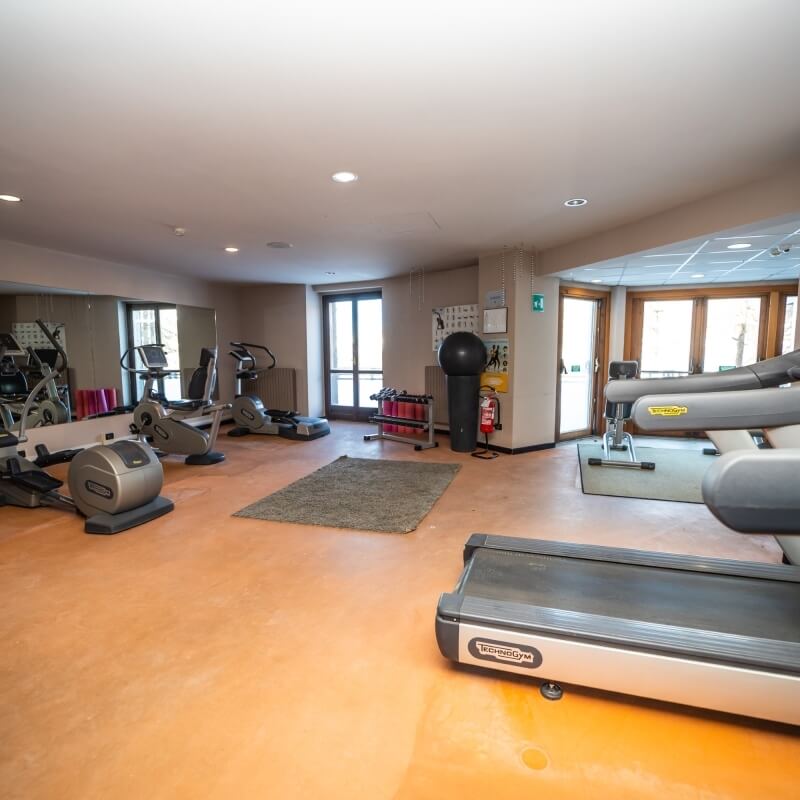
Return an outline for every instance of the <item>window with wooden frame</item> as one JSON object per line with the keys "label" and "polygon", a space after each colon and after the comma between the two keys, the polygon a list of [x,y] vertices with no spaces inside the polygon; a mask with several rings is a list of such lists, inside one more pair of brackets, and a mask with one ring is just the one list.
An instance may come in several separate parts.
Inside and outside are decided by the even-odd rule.
{"label": "window with wooden frame", "polygon": [[796,313],[797,286],[791,285],[754,285],[750,286],[722,287],[629,292],[627,298],[625,344],[625,358],[639,361],[642,377],[667,377],[723,370],[755,362],[782,353],[789,335],[787,329]]}

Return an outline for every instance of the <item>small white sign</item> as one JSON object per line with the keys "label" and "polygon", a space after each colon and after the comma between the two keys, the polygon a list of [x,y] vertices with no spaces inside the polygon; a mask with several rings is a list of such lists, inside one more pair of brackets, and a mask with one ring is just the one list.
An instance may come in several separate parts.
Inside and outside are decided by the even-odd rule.
{"label": "small white sign", "polygon": [[505,306],[504,308],[493,308],[484,310],[483,327],[483,333],[489,334],[494,333],[507,333],[507,314],[508,310]]}

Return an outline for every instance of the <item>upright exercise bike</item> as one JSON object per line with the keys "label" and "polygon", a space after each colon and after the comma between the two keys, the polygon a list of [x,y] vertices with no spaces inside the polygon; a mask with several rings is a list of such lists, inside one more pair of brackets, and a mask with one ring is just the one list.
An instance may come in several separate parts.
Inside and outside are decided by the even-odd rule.
{"label": "upright exercise bike", "polygon": [[[235,374],[236,389],[232,412],[236,427],[228,432],[229,436],[237,437],[252,434],[278,435],[284,438],[302,441],[310,441],[326,435],[330,433],[330,427],[326,418],[302,416],[293,411],[266,408],[261,398],[256,395],[243,393],[243,380],[255,380],[262,374],[274,369],[276,365],[276,357],[266,346],[240,342],[230,342],[230,355],[238,362]],[[264,351],[271,362],[267,366],[257,367],[257,360],[249,348]]]}
{"label": "upright exercise bike", "polygon": [[[158,394],[155,387],[158,381],[177,371],[169,368],[166,350],[163,344],[150,344],[128,348],[119,362],[125,371],[142,376],[145,382],[142,398],[133,410],[133,429],[143,437],[150,440],[162,453],[186,456],[185,463],[191,465],[210,465],[224,461],[224,454],[213,451],[223,412],[230,408],[230,404],[215,404],[212,399],[216,378],[217,348],[202,348],[199,366],[190,379],[187,399],[170,401]],[[197,420],[210,417],[210,429],[207,431],[190,424],[187,420]],[[129,363],[132,352],[137,354],[144,368],[140,370]]]}

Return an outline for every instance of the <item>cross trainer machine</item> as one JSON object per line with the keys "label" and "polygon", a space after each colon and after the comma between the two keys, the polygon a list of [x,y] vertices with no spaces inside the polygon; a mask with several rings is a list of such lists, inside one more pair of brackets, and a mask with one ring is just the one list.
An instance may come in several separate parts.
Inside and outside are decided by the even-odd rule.
{"label": "cross trainer machine", "polygon": [[[23,349],[12,334],[0,332],[0,425],[6,432],[17,432],[21,426],[21,412],[29,396],[28,380],[24,372],[19,368],[14,358],[27,356],[30,365],[35,368],[40,377],[39,388],[29,405],[28,416],[24,427],[31,428],[49,425],[62,424],[70,421],[69,408],[60,397],[55,379],[65,371],[63,366],[56,372],[49,364],[45,363],[33,347]],[[51,343],[58,342],[42,321],[36,321]],[[56,350],[58,360],[63,349]]]}
{"label": "cross trainer machine", "polygon": [[[226,458],[223,453],[213,451],[223,413],[231,404],[214,404],[212,397],[216,379],[217,348],[202,348],[200,364],[191,377],[188,389],[189,398],[176,401],[168,401],[156,393],[155,384],[159,380],[177,371],[168,368],[167,353],[163,344],[149,344],[128,348],[119,362],[125,371],[143,376],[145,381],[142,398],[133,410],[133,429],[142,437],[149,438],[162,453],[186,456],[185,463],[191,465],[209,465],[221,462]],[[188,420],[196,420],[210,416],[210,431],[188,424]],[[139,370],[130,364],[130,357],[135,351],[145,369]]]}
{"label": "cross trainer machine", "polygon": [[[17,434],[0,433],[0,503],[26,508],[53,507],[80,513],[86,517],[85,528],[86,533],[114,534],[148,522],[173,510],[173,502],[158,495],[163,485],[163,470],[154,453],[146,444],[125,440],[69,453],[73,456],[68,473],[70,497],[58,493],[63,483],[46,472],[19,452],[17,447],[27,441],[26,428],[30,407],[50,376],[45,374],[30,392],[21,416],[20,428]],[[56,343],[63,365],[53,373],[57,377],[67,366],[66,354]],[[50,464],[59,461],[58,454],[52,454]],[[42,458],[47,449],[36,448]]]}
{"label": "cross trainer machine", "polygon": [[[436,637],[442,654],[454,661],[542,678],[542,695],[557,700],[563,691],[557,681],[786,723],[800,724],[800,567],[666,554],[627,549],[473,534],[464,547],[464,570],[453,592],[441,595],[436,615]],[[749,533],[771,531],[783,539],[800,535],[799,449],[758,450],[752,447],[724,454],[710,466],[703,482],[703,498],[713,514],[732,529]],[[728,404],[723,419],[735,405],[742,417],[748,407],[757,428],[775,423],[775,417],[759,418],[765,392],[780,391],[793,406],[782,410],[782,425],[800,425],[800,396],[794,390],[768,390],[715,395]],[[686,408],[698,401],[712,403],[711,395],[696,393],[680,397]],[[670,405],[663,396],[641,401]]]}
{"label": "cross trainer machine", "polygon": [[[242,342],[229,342],[232,349],[229,353],[237,362],[235,377],[235,399],[232,405],[232,414],[236,427],[228,432],[228,436],[238,437],[250,434],[278,435],[284,438],[301,441],[310,441],[326,435],[330,433],[330,426],[326,418],[302,416],[293,411],[266,408],[261,398],[256,395],[243,393],[243,380],[255,380],[263,373],[276,368],[276,357],[266,346]],[[257,366],[257,360],[250,349],[264,350],[271,363],[264,367]]]}

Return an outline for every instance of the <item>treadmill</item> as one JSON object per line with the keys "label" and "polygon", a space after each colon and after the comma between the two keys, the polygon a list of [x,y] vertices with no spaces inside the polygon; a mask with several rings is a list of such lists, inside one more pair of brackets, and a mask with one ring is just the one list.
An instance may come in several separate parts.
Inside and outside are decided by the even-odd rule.
{"label": "treadmill", "polygon": [[[561,697],[561,682],[800,726],[800,566],[746,562],[473,533],[465,545],[463,571],[453,592],[441,595],[436,614],[436,638],[442,654],[451,660],[530,676],[542,680],[541,691],[549,700]],[[735,531],[776,533],[786,537],[800,534],[800,449],[730,451],[714,461],[703,479],[703,497],[712,513]],[[733,392],[727,400],[758,408],[760,391]],[[677,406],[690,406],[701,395],[670,397]],[[800,394],[780,389],[795,402],[800,417]]]}

